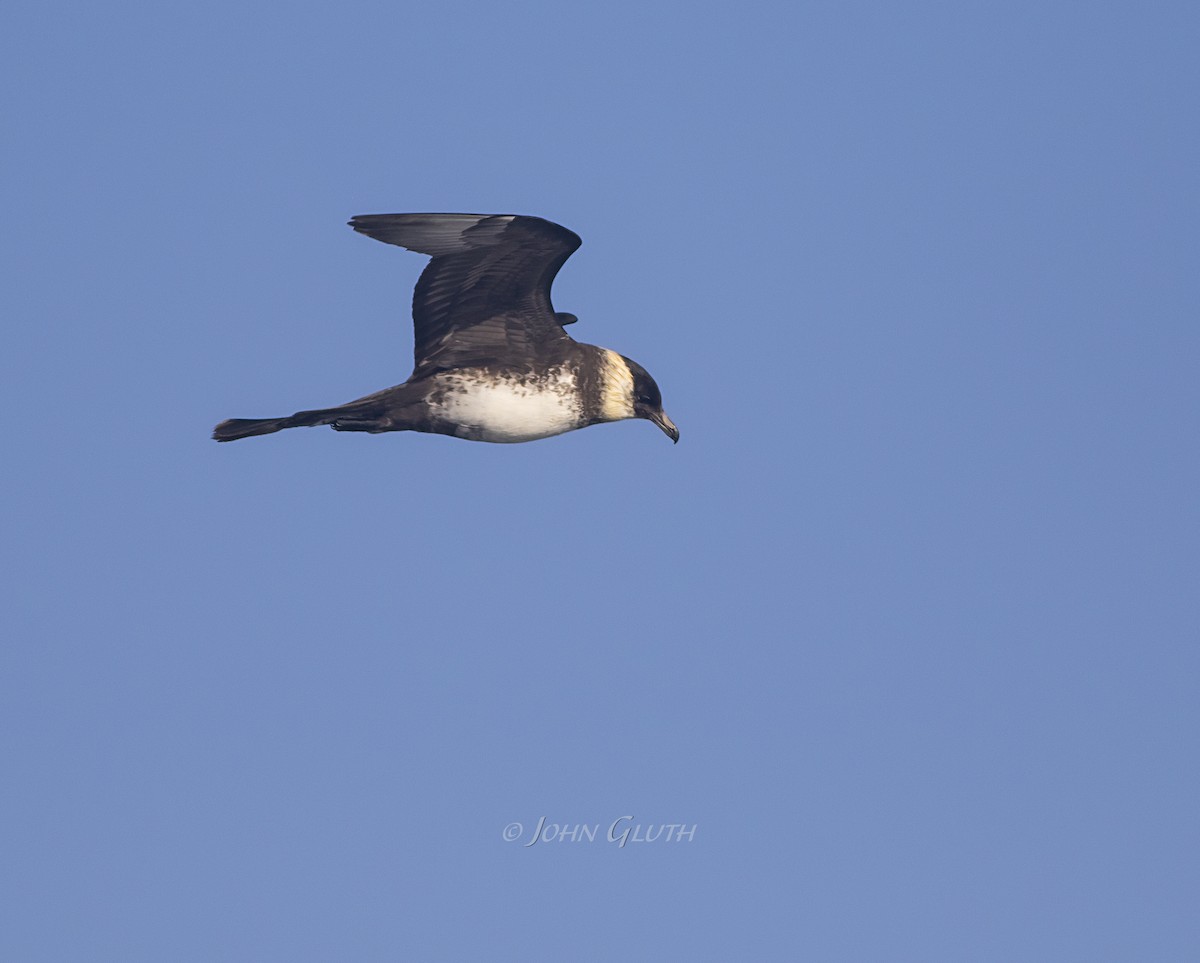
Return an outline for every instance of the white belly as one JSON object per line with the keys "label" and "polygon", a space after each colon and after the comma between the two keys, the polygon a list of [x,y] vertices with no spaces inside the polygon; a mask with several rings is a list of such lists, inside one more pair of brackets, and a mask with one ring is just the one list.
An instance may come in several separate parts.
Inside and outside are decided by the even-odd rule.
{"label": "white belly", "polygon": [[540,439],[575,429],[582,425],[582,409],[572,374],[563,368],[536,384],[519,377],[482,381],[463,375],[442,376],[443,389],[437,402],[432,404],[433,413],[455,425],[454,434],[468,439],[500,443],[512,443]]}

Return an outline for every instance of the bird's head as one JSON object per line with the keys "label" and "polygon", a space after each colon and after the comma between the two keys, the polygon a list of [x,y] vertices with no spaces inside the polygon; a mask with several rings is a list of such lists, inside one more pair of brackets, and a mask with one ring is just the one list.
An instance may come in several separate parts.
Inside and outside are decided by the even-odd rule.
{"label": "bird's head", "polygon": [[679,439],[679,430],[663,410],[661,392],[655,381],[646,370],[634,361],[621,356],[631,378],[631,396],[632,414],[628,416],[648,420],[656,425],[676,443]]}

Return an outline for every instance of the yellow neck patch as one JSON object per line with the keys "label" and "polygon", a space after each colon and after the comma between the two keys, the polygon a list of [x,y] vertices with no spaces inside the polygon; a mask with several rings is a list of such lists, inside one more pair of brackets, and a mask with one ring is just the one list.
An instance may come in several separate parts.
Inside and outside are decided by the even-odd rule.
{"label": "yellow neck patch", "polygon": [[602,415],[606,421],[614,421],[634,417],[633,391],[634,387],[632,374],[624,360],[618,353],[602,348],[600,398]]}

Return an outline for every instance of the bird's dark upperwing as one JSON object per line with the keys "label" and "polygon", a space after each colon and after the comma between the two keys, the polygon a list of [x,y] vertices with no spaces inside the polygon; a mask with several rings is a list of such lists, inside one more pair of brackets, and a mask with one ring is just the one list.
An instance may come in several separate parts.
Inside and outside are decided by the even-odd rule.
{"label": "bird's dark upperwing", "polygon": [[485,363],[534,361],[556,354],[570,339],[553,309],[549,295],[553,279],[565,261],[582,244],[577,234],[546,220],[532,216],[453,214],[386,214],[354,216],[349,223],[356,231],[378,240],[433,256],[416,284],[413,301],[415,372]]}

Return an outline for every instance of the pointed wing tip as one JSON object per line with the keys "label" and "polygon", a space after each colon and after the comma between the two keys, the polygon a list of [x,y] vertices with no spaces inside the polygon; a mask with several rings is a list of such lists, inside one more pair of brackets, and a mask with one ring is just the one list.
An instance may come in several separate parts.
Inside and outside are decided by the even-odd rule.
{"label": "pointed wing tip", "polygon": [[417,252],[435,256],[462,251],[471,246],[463,239],[466,232],[484,222],[498,220],[496,215],[459,214],[455,213],[391,213],[355,215],[346,223],[356,232],[383,242],[407,248]]}
{"label": "pointed wing tip", "polygon": [[369,228],[371,221],[388,215],[353,215],[345,224],[358,232],[364,232]]}
{"label": "pointed wing tip", "polygon": [[497,244],[508,244],[515,247],[531,244],[547,244],[560,250],[564,259],[581,245],[581,239],[572,231],[541,217],[525,215],[448,213],[356,214],[346,223],[356,232],[377,240],[436,257],[449,254],[462,253]]}

